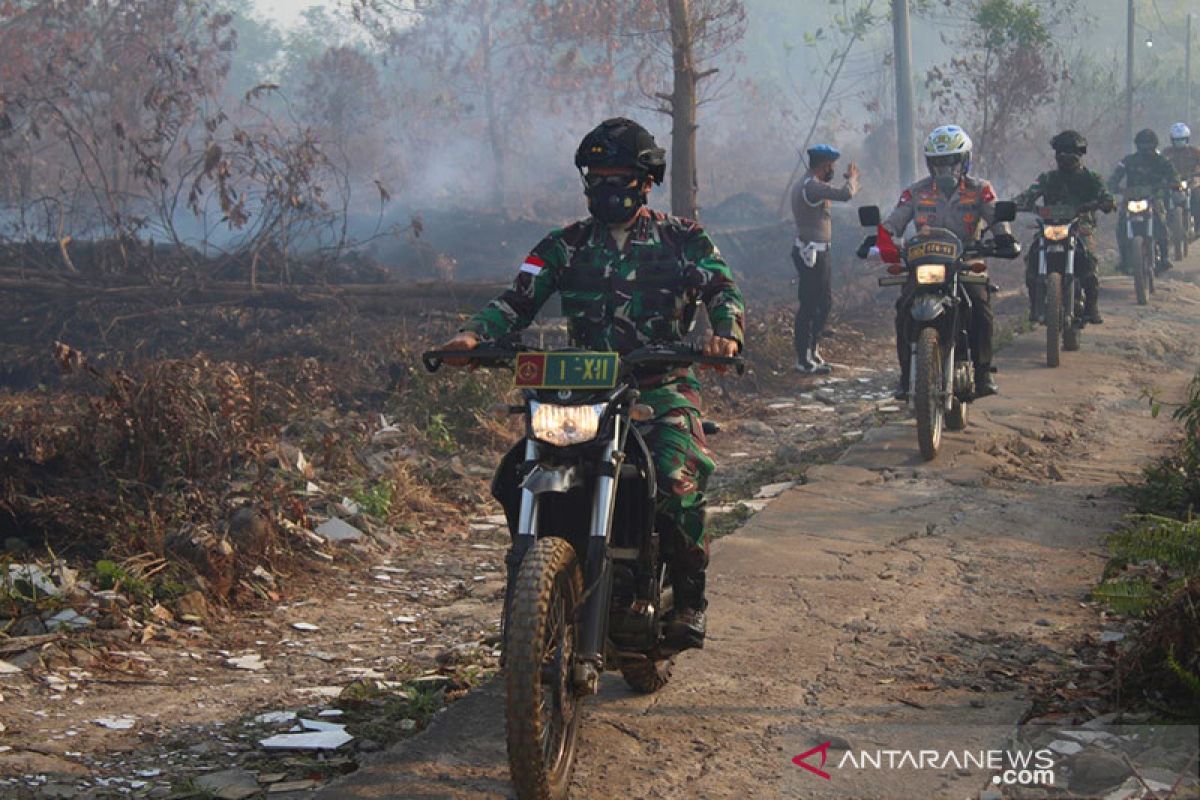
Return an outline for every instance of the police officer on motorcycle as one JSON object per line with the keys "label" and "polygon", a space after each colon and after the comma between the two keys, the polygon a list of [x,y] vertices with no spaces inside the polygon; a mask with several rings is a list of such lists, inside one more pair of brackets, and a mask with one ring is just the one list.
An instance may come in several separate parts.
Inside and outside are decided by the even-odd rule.
{"label": "police officer on motorcycle", "polygon": [[[1051,145],[1054,151],[1057,169],[1041,174],[1029,188],[1013,199],[1020,211],[1032,211],[1039,197],[1046,206],[1070,205],[1084,218],[1079,228],[1079,247],[1074,268],[1080,278],[1085,298],[1083,318],[1094,325],[1103,322],[1098,306],[1099,282],[1096,272],[1097,258],[1094,243],[1094,208],[1108,213],[1115,210],[1115,202],[1099,173],[1084,167],[1082,160],[1087,148],[1086,138],[1074,130],[1064,130],[1052,138]],[[1025,278],[1030,302],[1030,319],[1037,322],[1036,291],[1038,276],[1038,251],[1031,247],[1027,257]]]}
{"label": "police officer on motorcycle", "polygon": [[[924,154],[930,175],[904,190],[896,206],[881,225],[893,237],[901,236],[911,221],[918,231],[926,226],[949,229],[966,244],[978,241],[985,223],[992,228],[998,255],[1012,257],[1020,250],[1006,222],[994,223],[996,195],[989,181],[969,175],[972,141],[959,125],[944,125],[932,131],[924,143]],[[976,377],[976,394],[980,397],[996,394],[998,388],[991,374],[993,323],[989,287],[985,285],[964,285],[972,305],[969,318],[969,336]],[[911,275],[896,304],[896,341],[901,376],[895,394],[897,399],[906,400],[909,394],[911,343],[908,339],[908,319],[915,290],[915,279]]]}
{"label": "police officer on motorcycle", "polygon": [[[1165,201],[1170,191],[1180,180],[1170,161],[1158,151],[1159,139],[1152,129],[1143,129],[1135,135],[1135,152],[1124,157],[1108,181],[1108,188],[1114,192],[1120,192],[1122,181],[1126,188],[1144,187],[1153,191],[1152,205],[1154,217],[1154,228],[1157,257],[1156,273],[1160,274],[1173,267],[1168,257],[1169,245],[1169,229],[1166,223]],[[1121,249],[1122,265],[1128,264],[1128,242],[1126,238],[1125,211],[1123,208],[1118,216],[1117,236]]]}
{"label": "police officer on motorcycle", "polygon": [[[1194,195],[1200,183],[1200,147],[1190,145],[1190,128],[1185,122],[1175,122],[1170,129],[1171,146],[1164,149],[1163,154],[1173,165],[1181,181],[1187,182],[1189,188]],[[1195,229],[1200,232],[1200,195],[1191,198],[1191,210]]]}

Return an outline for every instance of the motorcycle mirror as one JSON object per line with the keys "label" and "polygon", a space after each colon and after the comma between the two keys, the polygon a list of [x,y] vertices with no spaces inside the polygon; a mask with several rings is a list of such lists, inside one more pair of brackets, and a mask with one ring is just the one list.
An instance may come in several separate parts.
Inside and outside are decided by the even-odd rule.
{"label": "motorcycle mirror", "polygon": [[879,225],[881,221],[880,211],[878,206],[871,205],[869,206],[863,206],[858,208],[858,215],[861,226],[868,227],[874,227]]}
{"label": "motorcycle mirror", "polygon": [[1009,222],[1015,220],[1017,211],[1015,202],[1009,201],[1000,201],[995,204],[995,209],[994,218],[996,222]]}

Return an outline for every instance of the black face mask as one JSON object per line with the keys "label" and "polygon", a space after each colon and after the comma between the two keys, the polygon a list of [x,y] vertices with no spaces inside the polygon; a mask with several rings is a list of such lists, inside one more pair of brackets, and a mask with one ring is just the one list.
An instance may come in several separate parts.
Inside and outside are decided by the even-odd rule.
{"label": "black face mask", "polygon": [[589,210],[598,220],[607,224],[617,224],[630,220],[644,203],[646,199],[639,182],[631,186],[617,182],[601,181],[593,185],[588,185],[584,192],[587,197]]}
{"label": "black face mask", "polygon": [[960,181],[959,177],[955,175],[937,175],[933,177],[935,185],[942,194],[948,197],[952,195],[958,188]]}
{"label": "black face mask", "polygon": [[1057,166],[1060,170],[1070,172],[1076,171],[1081,167],[1082,161],[1081,155],[1074,153],[1056,153],[1055,158]]}

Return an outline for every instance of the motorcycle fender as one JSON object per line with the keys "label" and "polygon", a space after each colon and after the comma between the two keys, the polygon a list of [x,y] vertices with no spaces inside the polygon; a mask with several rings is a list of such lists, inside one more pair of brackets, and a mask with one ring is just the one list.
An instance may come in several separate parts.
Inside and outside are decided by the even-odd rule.
{"label": "motorcycle fender", "polygon": [[940,296],[924,296],[916,299],[913,303],[911,313],[913,319],[918,322],[925,323],[938,319],[946,310],[948,306],[948,299]]}
{"label": "motorcycle fender", "polygon": [[583,485],[583,477],[577,465],[563,466],[551,466],[538,464],[531,470],[522,483],[522,488],[536,495],[547,493],[564,493]]}

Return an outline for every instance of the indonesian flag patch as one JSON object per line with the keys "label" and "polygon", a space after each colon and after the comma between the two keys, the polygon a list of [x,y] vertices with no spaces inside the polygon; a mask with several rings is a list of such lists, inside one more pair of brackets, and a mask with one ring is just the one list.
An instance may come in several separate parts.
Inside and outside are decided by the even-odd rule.
{"label": "indonesian flag patch", "polygon": [[521,266],[519,272],[524,273],[528,273],[536,277],[541,272],[545,265],[545,261],[540,257],[530,254]]}

